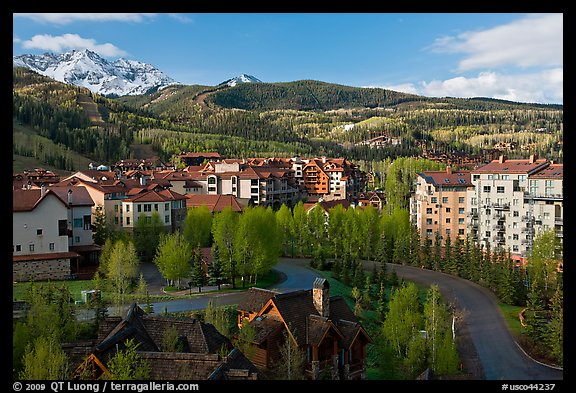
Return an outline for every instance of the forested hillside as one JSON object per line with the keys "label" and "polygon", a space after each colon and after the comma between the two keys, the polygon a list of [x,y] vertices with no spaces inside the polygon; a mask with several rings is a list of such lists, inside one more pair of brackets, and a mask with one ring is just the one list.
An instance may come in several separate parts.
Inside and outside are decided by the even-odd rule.
{"label": "forested hillside", "polygon": [[[563,158],[563,106],[527,104],[488,99],[427,98],[376,88],[357,88],[314,81],[301,81],[285,83],[243,83],[233,87],[217,86],[172,86],[148,96],[136,96],[111,99],[94,94],[85,89],[64,84],[22,68],[15,68],[13,72],[13,115],[16,126],[13,131],[14,152],[19,155],[38,158],[40,162],[54,164],[68,171],[79,170],[69,157],[72,151],[92,161],[109,165],[120,159],[133,158],[133,144],[151,144],[156,154],[165,161],[181,151],[217,151],[229,157],[278,156],[344,156],[350,160],[366,162],[366,169],[378,167],[383,160],[404,156],[421,157],[424,152],[479,154],[486,150],[498,148],[509,157],[526,157],[532,153],[561,162]],[[34,131],[54,145],[47,154],[41,143],[22,136],[22,128]],[[368,142],[375,137],[394,138],[394,143],[383,143],[375,147]]]}

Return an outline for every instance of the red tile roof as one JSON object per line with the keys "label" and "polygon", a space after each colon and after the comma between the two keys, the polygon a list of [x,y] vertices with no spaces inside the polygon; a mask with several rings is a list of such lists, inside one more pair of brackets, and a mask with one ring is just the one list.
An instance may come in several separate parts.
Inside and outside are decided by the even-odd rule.
{"label": "red tile roof", "polygon": [[196,194],[186,194],[186,204],[187,208],[201,206],[207,206],[211,212],[218,212],[223,210],[227,207],[231,207],[233,211],[240,212],[242,211],[242,207],[239,203],[235,196],[231,195],[218,195]]}

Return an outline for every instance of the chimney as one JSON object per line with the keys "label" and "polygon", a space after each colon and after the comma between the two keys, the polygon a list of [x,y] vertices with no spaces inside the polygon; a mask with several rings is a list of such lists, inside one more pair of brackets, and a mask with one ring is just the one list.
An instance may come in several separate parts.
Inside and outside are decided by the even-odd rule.
{"label": "chimney", "polygon": [[328,318],[330,314],[329,305],[330,307],[329,283],[326,279],[317,277],[313,284],[312,293],[313,299],[313,303],[316,309],[321,316]]}
{"label": "chimney", "polygon": [[506,156],[502,155],[500,155],[499,158],[499,163],[501,164],[505,162],[506,160]]}
{"label": "chimney", "polygon": [[323,156],[322,159],[322,163],[326,163],[326,156]]}
{"label": "chimney", "polygon": [[531,154],[529,158],[529,163],[531,164],[535,163],[538,157],[539,156],[535,153],[533,154]]}
{"label": "chimney", "polygon": [[41,194],[40,194],[42,198],[46,193],[46,187],[45,183],[42,183],[41,186]]}
{"label": "chimney", "polygon": [[72,204],[72,189],[69,189],[68,192],[67,197],[68,195],[68,203],[69,205]]}
{"label": "chimney", "polygon": [[447,165],[446,168],[446,173],[449,175],[453,174],[452,173],[452,169],[451,165]]}

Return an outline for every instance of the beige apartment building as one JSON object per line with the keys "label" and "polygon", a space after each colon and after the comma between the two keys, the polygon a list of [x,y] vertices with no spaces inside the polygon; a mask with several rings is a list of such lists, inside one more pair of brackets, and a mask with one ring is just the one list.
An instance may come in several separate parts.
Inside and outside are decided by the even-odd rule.
{"label": "beige apartment building", "polygon": [[563,218],[563,165],[552,163],[544,159],[538,159],[536,155],[531,155],[529,159],[508,159],[504,156],[472,171],[472,182],[475,186],[469,190],[467,197],[469,206],[468,223],[472,234],[483,247],[489,244],[492,249],[499,247],[511,252],[514,259],[524,261],[529,255],[535,238],[544,230],[555,229],[558,236],[562,238]]}
{"label": "beige apartment building", "polygon": [[467,191],[473,187],[470,171],[454,171],[448,165],[445,171],[425,171],[417,174],[416,192],[411,199],[410,208],[412,223],[417,226],[422,240],[433,241],[436,232],[440,233],[443,243],[448,236],[453,243],[458,237],[464,238],[467,234],[466,216],[467,210]]}

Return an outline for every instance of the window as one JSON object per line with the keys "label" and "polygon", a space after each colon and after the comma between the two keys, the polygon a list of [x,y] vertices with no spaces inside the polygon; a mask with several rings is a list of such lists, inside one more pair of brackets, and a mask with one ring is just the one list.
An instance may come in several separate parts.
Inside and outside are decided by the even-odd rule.
{"label": "window", "polygon": [[37,236],[42,236],[43,234],[43,230],[41,229],[37,229],[36,232]]}
{"label": "window", "polygon": [[459,208],[459,214],[464,214],[465,213],[464,208]]}
{"label": "window", "polygon": [[518,206],[519,204],[519,199],[513,199],[513,206]]}
{"label": "window", "polygon": [[451,213],[451,208],[446,208],[446,213]]}
{"label": "window", "polygon": [[550,213],[548,212],[544,212],[543,215],[543,219],[545,219],[546,220],[550,218]]}
{"label": "window", "polygon": [[251,189],[251,193],[254,194],[258,194],[258,188],[252,187]]}
{"label": "window", "polygon": [[487,179],[490,180],[494,179],[494,175],[490,174],[488,176],[487,174]]}
{"label": "window", "polygon": [[518,229],[518,223],[517,222],[513,222],[512,224],[512,228],[516,229],[517,227]]}
{"label": "window", "polygon": [[130,206],[128,203],[126,206],[126,212],[130,212]]}
{"label": "window", "polygon": [[432,236],[432,229],[427,229],[426,231],[426,235],[428,236]]}
{"label": "window", "polygon": [[29,251],[34,251],[34,244],[30,244],[29,247]]}
{"label": "window", "polygon": [[49,249],[50,251],[54,251],[55,249],[55,243],[51,242],[53,243],[49,243]]}
{"label": "window", "polygon": [[504,193],[505,191],[505,187],[503,186],[497,186],[497,193]]}
{"label": "window", "polygon": [[139,203],[137,206],[137,212],[140,213],[142,209],[141,205]]}
{"label": "window", "polygon": [[509,180],[509,175],[501,175],[501,180]]}
{"label": "window", "polygon": [[67,236],[67,220],[59,220],[58,223],[58,236]]}
{"label": "window", "polygon": [[76,218],[73,221],[73,227],[76,228],[81,228],[82,226],[82,219]]}
{"label": "window", "polygon": [[465,197],[459,197],[458,199],[458,203],[465,203]]}
{"label": "window", "polygon": [[518,180],[521,181],[525,181],[526,179],[526,175],[518,175]]}
{"label": "window", "polygon": [[488,215],[488,217],[491,213],[491,209],[486,209],[486,215]]}
{"label": "window", "polygon": [[209,186],[208,189],[209,192],[216,192],[216,187],[212,186]]}
{"label": "window", "polygon": [[118,205],[114,205],[114,211],[117,212],[118,212]]}
{"label": "window", "polygon": [[446,218],[446,223],[451,223],[451,219],[450,218]]}
{"label": "window", "polygon": [[428,225],[432,225],[432,220],[431,218],[427,218],[426,220],[426,224]]}
{"label": "window", "polygon": [[16,252],[20,252],[21,250],[21,245],[16,245]]}
{"label": "window", "polygon": [[519,240],[519,235],[517,234],[513,234],[512,237],[513,240]]}
{"label": "window", "polygon": [[460,228],[462,229],[458,229],[458,234],[459,236],[463,236],[464,234],[464,229]]}
{"label": "window", "polygon": [[519,217],[519,211],[513,211],[513,217]]}
{"label": "window", "polygon": [[426,214],[432,214],[432,208],[426,208]]}
{"label": "window", "polygon": [[491,234],[491,232],[490,231],[486,231],[485,233],[485,237],[488,237],[489,238]]}
{"label": "window", "polygon": [[170,208],[169,203],[165,203],[165,211],[168,211]]}
{"label": "window", "polygon": [[251,179],[251,186],[258,186],[258,179]]}
{"label": "window", "polygon": [[159,206],[156,202],[154,205],[154,210],[157,211],[159,210]]}
{"label": "window", "polygon": [[80,243],[80,238],[79,236],[75,236],[74,238],[74,242],[75,244]]}
{"label": "window", "polygon": [[464,220],[464,218],[459,218],[458,220],[458,224],[461,225],[465,223]]}
{"label": "window", "polygon": [[170,217],[169,215],[165,215],[165,223],[170,223]]}
{"label": "window", "polygon": [[216,184],[216,178],[214,177],[209,177],[208,180],[208,184]]}
{"label": "window", "polygon": [[437,197],[431,197],[431,203],[436,204],[437,202]]}
{"label": "window", "polygon": [[449,236],[450,236],[451,232],[451,229],[447,228],[445,231],[446,235]]}
{"label": "window", "polygon": [[472,197],[471,200],[471,205],[477,205],[477,199],[476,197]]}
{"label": "window", "polygon": [[448,197],[442,197],[442,201],[443,205],[444,203],[448,203]]}
{"label": "window", "polygon": [[90,230],[92,229],[91,220],[91,216],[89,215],[85,215],[83,218],[83,229],[86,230]]}
{"label": "window", "polygon": [[514,253],[515,252],[518,252],[519,250],[517,245],[513,245],[512,249]]}
{"label": "window", "polygon": [[473,175],[472,178],[473,181],[476,181],[480,179],[480,175]]}
{"label": "window", "polygon": [[483,192],[488,193],[491,191],[491,186],[483,186]]}
{"label": "window", "polygon": [[151,212],[151,204],[144,204],[143,207],[144,212]]}

